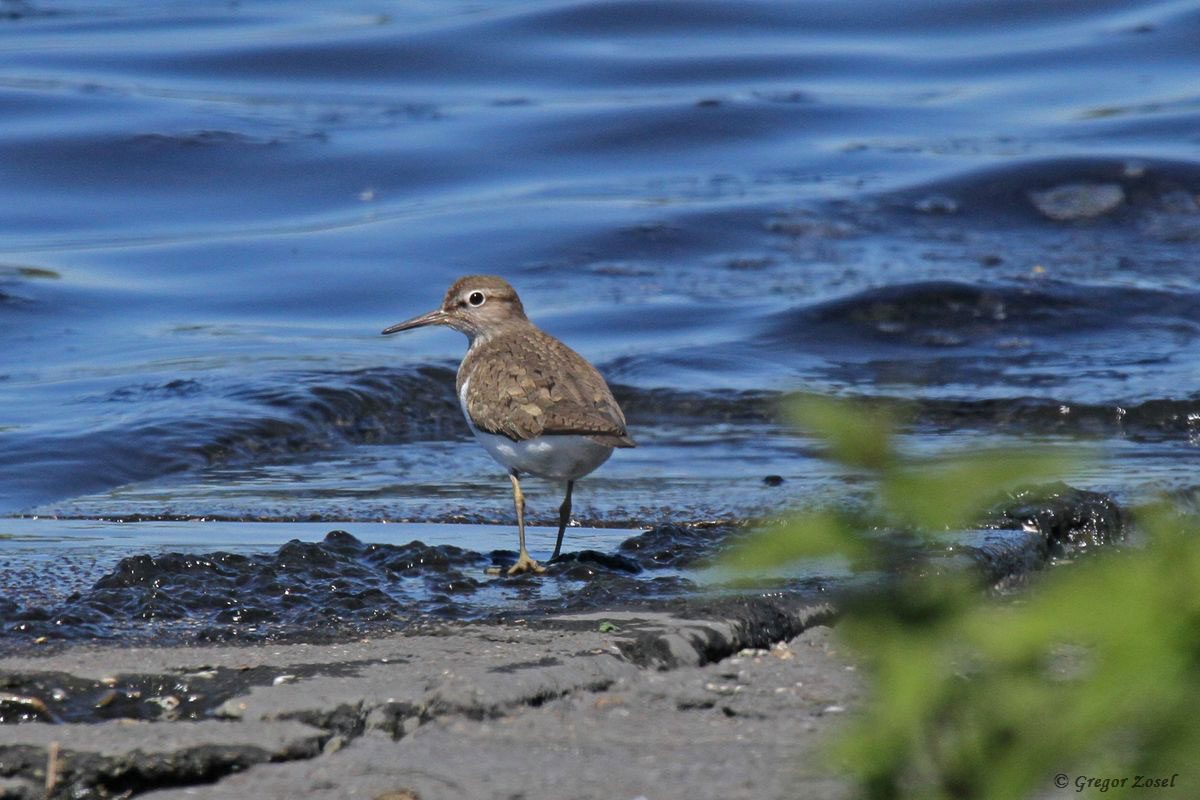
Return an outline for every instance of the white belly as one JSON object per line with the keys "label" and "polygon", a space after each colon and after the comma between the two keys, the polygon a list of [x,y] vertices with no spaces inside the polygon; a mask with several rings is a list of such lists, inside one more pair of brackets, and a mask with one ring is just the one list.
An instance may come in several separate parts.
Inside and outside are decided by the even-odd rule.
{"label": "white belly", "polygon": [[610,457],[612,448],[597,443],[582,435],[546,435],[523,441],[515,441],[502,435],[492,434],[477,429],[467,413],[465,398],[469,381],[464,382],[459,400],[467,423],[475,437],[495,460],[509,470],[514,469],[520,473],[563,482],[580,478],[592,472]]}

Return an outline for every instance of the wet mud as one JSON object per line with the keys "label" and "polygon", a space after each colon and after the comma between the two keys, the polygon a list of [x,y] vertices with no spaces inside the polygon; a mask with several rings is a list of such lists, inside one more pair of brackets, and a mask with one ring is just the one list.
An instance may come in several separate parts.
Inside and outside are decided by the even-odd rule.
{"label": "wet mud", "polygon": [[[53,603],[0,594],[5,623],[0,631],[0,650],[83,641],[182,642],[336,641],[359,635],[425,627],[446,622],[487,621],[638,608],[667,609],[684,616],[725,596],[733,603],[766,590],[806,600],[835,597],[845,584],[845,575],[804,572],[771,576],[761,586],[730,590],[705,574],[731,545],[752,534],[753,525],[661,525],[625,540],[612,552],[589,549],[568,552],[548,564],[546,575],[509,578],[485,574],[490,567],[504,568],[515,560],[515,553],[503,549],[484,553],[449,545],[366,543],[343,531],[331,531],[319,542],[290,541],[271,553],[166,553],[127,556],[90,586]],[[966,568],[980,569],[987,583],[1017,583],[1057,558],[1123,541],[1131,524],[1126,513],[1110,496],[1058,485],[1025,489],[1000,504],[980,522],[979,531],[948,535],[945,543]]]}
{"label": "wet mud", "polygon": [[[548,564],[546,576],[495,577],[484,574],[490,566],[505,568],[516,560],[516,553],[504,550],[480,553],[448,545],[430,545],[417,541],[404,545],[364,543],[348,533],[333,530],[320,542],[291,541],[273,552],[249,555],[220,552],[205,554],[164,553],[126,557],[88,589],[72,594],[55,607],[29,606],[2,597],[6,633],[23,641],[91,639],[221,641],[254,641],[282,639],[328,640],[435,621],[479,619],[509,614],[514,607],[532,614],[630,604],[697,592],[697,584],[665,566],[680,566],[678,558],[667,564],[657,560],[667,546],[642,554],[639,544],[648,537],[668,541],[677,552],[706,542],[709,552],[728,530],[718,526],[696,533],[674,526],[665,531],[643,535],[630,547],[611,554],[592,550],[570,552]],[[642,575],[647,568],[660,570],[653,578]]]}

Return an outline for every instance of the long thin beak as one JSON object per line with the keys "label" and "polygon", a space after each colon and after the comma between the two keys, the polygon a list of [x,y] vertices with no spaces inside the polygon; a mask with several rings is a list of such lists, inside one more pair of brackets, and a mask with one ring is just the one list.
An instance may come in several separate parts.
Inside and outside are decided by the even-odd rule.
{"label": "long thin beak", "polygon": [[407,330],[432,325],[442,325],[447,324],[448,315],[441,309],[435,310],[400,323],[390,326],[382,331],[382,335],[388,335]]}

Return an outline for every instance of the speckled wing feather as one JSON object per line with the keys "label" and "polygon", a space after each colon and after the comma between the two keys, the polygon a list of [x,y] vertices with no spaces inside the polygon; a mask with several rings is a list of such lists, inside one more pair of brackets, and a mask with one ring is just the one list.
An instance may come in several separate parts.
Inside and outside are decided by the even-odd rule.
{"label": "speckled wing feather", "polygon": [[465,405],[472,422],[481,430],[521,441],[548,434],[581,434],[609,447],[633,447],[636,443],[627,435],[624,416],[601,375],[583,358],[561,342],[531,325],[517,330],[506,331],[473,349],[464,360],[459,375],[459,393],[466,376],[470,376]]}

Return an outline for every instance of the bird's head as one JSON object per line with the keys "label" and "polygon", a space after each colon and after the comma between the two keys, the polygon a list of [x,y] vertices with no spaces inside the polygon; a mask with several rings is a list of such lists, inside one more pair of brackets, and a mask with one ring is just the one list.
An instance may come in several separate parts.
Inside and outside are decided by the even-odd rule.
{"label": "bird's head", "polygon": [[473,341],[478,337],[488,337],[511,324],[527,321],[521,301],[513,288],[502,278],[486,275],[472,275],[460,278],[448,290],[440,308],[386,328],[382,333],[386,335],[416,328],[434,325],[446,326],[464,333]]}

